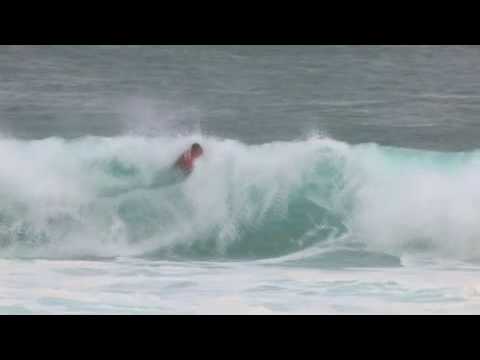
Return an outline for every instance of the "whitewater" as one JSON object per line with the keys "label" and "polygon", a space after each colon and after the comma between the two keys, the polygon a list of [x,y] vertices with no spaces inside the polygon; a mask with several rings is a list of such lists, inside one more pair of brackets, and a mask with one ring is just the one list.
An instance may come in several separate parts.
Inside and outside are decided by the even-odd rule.
{"label": "whitewater", "polygon": [[[3,312],[138,313],[280,313],[443,312],[463,312],[477,305],[479,284],[475,279],[480,252],[477,241],[480,231],[476,219],[480,209],[480,155],[477,151],[451,153],[386,147],[372,143],[352,145],[324,136],[315,136],[295,141],[248,145],[239,141],[195,134],[187,136],[149,137],[131,135],[111,138],[90,136],[71,140],[56,138],[27,141],[4,137],[0,142],[0,267],[5,268],[0,277],[4,290],[0,307]],[[166,185],[157,182],[178,154],[192,142],[200,142],[206,151],[190,177]],[[185,303],[170,310],[169,296],[176,298],[181,293],[190,298],[198,298],[198,304]],[[19,299],[38,290],[41,301],[19,306]],[[23,275],[30,267],[39,281],[23,284]],[[412,277],[420,266],[428,280]],[[305,298],[301,309],[295,309],[296,298]],[[442,272],[453,266],[457,270],[443,277]],[[133,304],[135,296],[141,296],[143,305]],[[355,305],[341,303],[355,296]]]}

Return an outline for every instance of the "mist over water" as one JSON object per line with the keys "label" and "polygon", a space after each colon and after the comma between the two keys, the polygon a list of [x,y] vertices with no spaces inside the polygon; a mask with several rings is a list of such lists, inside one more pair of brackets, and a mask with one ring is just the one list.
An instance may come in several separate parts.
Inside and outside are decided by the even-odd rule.
{"label": "mist over water", "polygon": [[[477,118],[479,80],[477,47],[339,46],[7,46],[0,48],[0,269],[0,287],[5,295],[0,301],[1,313],[232,313],[425,313],[477,312],[478,285],[475,279],[479,259],[480,163]],[[192,142],[200,142],[206,151],[190,177],[175,177],[170,166]],[[104,297],[105,307],[90,299],[92,293]],[[138,304],[132,295],[140,291],[148,301]],[[183,298],[198,298],[188,303]]]}

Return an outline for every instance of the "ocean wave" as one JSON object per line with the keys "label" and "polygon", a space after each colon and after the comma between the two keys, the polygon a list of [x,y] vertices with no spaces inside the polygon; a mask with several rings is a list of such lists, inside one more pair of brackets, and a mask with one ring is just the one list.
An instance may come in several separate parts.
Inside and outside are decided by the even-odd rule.
{"label": "ocean wave", "polygon": [[[397,258],[406,253],[423,253],[466,259],[479,258],[480,215],[480,154],[476,151],[465,153],[444,153],[386,147],[375,144],[351,145],[325,137],[314,137],[304,140],[256,145],[247,145],[235,140],[196,135],[173,137],[156,137],[126,136],[110,138],[88,137],[71,140],[56,138],[32,141],[4,138],[0,140],[0,257],[79,257],[144,256],[158,258],[275,258],[317,247],[353,244],[350,249],[333,252],[351,257],[374,259],[391,264],[397,264]],[[201,142],[206,151],[192,175],[180,181],[163,182],[174,159],[193,141]]]}

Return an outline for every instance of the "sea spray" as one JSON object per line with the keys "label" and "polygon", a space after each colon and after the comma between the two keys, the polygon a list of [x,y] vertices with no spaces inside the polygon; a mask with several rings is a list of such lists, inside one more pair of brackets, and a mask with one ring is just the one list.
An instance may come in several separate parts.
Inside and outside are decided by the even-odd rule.
{"label": "sea spray", "polygon": [[[125,136],[112,138],[88,137],[71,140],[56,138],[32,141],[0,139],[0,257],[78,257],[129,256],[205,258],[274,258],[325,245],[343,247],[348,243],[359,251],[401,256],[406,253],[427,252],[449,257],[474,258],[480,255],[478,244],[480,229],[477,219],[480,212],[480,156],[479,152],[461,153],[441,153],[385,147],[374,144],[351,145],[328,138],[314,137],[304,140],[256,145],[247,145],[234,140],[195,135],[172,137]],[[177,156],[195,140],[205,148],[205,156],[199,160],[191,176],[164,186],[156,182],[160,174],[170,168]]]}

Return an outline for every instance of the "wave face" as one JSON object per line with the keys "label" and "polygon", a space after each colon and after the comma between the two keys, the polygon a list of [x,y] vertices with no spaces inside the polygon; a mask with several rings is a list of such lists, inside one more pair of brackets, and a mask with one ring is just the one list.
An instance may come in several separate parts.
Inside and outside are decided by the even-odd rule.
{"label": "wave face", "polygon": [[[443,256],[470,259],[479,257],[480,222],[480,155],[477,151],[466,153],[443,153],[383,147],[375,144],[351,145],[327,138],[313,138],[302,141],[248,145],[232,140],[201,136],[154,138],[126,136],[114,138],[89,137],[72,140],[56,138],[34,141],[0,139],[0,257],[105,257],[130,256],[204,258],[275,258],[317,248],[333,246],[338,251],[348,252],[353,248],[369,252],[400,256],[406,253],[431,253]],[[204,144],[206,156],[199,161],[193,174],[183,181],[164,186],[150,186],[193,140]]]}

